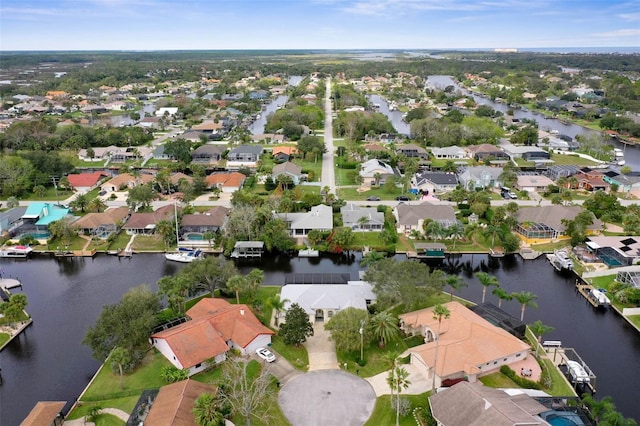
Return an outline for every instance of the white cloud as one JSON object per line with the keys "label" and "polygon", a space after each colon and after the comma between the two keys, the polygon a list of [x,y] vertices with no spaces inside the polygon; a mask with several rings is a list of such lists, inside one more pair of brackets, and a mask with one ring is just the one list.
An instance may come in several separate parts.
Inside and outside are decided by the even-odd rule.
{"label": "white cloud", "polygon": [[635,28],[633,29],[621,29],[609,32],[599,33],[594,34],[594,36],[601,37],[640,37],[640,29]]}
{"label": "white cloud", "polygon": [[638,21],[640,21],[640,12],[636,12],[638,13],[628,13],[618,14],[617,17],[625,21],[633,22]]}

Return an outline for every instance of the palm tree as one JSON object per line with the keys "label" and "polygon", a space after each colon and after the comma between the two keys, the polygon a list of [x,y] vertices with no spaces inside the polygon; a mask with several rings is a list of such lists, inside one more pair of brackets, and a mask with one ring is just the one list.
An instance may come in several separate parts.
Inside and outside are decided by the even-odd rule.
{"label": "palm tree", "polygon": [[521,305],[521,315],[520,320],[523,321],[524,315],[525,310],[528,305],[532,307],[537,308],[538,304],[534,301],[538,298],[536,295],[530,292],[526,291],[520,291],[522,292],[512,294],[513,298],[515,298]]}
{"label": "palm tree", "polygon": [[97,197],[88,202],[88,208],[93,211],[100,212],[101,212],[107,208],[107,205],[101,198]]}
{"label": "palm tree", "polygon": [[126,364],[130,362],[130,357],[128,352],[125,348],[121,347],[117,347],[111,352],[110,359],[112,366],[117,366],[119,372],[120,380],[120,385],[121,389],[124,389],[123,376],[123,369]]}
{"label": "palm tree", "polygon": [[498,307],[501,308],[501,305],[503,301],[507,301],[512,300],[513,296],[501,287],[496,287],[492,292],[492,294],[496,295],[498,298]]}
{"label": "palm tree", "polygon": [[291,301],[288,299],[281,300],[279,294],[277,294],[267,300],[267,305],[271,307],[275,311],[274,320],[277,327],[280,315],[284,308],[287,302]]}
{"label": "palm tree", "polygon": [[396,426],[399,426],[400,402],[400,395],[402,390],[407,388],[411,383],[408,379],[409,374],[407,370],[402,367],[397,366],[391,372],[390,370],[388,381],[392,390],[395,390],[397,393],[396,406]]}
{"label": "palm tree", "polygon": [[199,395],[194,404],[193,413],[195,417],[195,422],[200,426],[218,426],[224,423],[224,418],[223,414],[220,410],[219,401],[212,393],[204,393]]}
{"label": "palm tree", "polygon": [[393,399],[394,389],[392,385],[392,381],[394,377],[394,373],[396,366],[400,363],[399,354],[395,351],[389,351],[391,352],[386,352],[383,356],[384,359],[390,362],[391,366],[389,374],[387,378],[387,382],[391,390],[390,397],[390,403],[393,404]]}
{"label": "palm tree", "polygon": [[364,231],[365,227],[369,222],[369,220],[367,216],[361,216],[357,221],[360,228],[363,234],[364,234]]}
{"label": "palm tree", "polygon": [[156,225],[155,229],[155,233],[156,233],[162,237],[165,243],[165,248],[168,249],[170,243],[171,245],[175,238],[175,228],[172,222],[168,220],[164,219],[159,221]]}
{"label": "palm tree", "polygon": [[375,186],[379,186],[379,184],[382,178],[382,175],[379,173],[375,173],[373,176],[375,184]]}
{"label": "palm tree", "polygon": [[399,328],[397,323],[397,319],[389,311],[381,311],[371,317],[370,326],[375,336],[379,338],[379,347],[384,348],[386,342],[388,342],[399,335]]}
{"label": "palm tree", "polygon": [[230,277],[227,281],[226,285],[228,289],[234,291],[236,296],[236,300],[237,304],[240,304],[239,297],[239,291],[244,290],[247,284],[247,280],[245,276],[239,275],[235,275]]}
{"label": "palm tree", "polygon": [[539,319],[533,323],[529,325],[529,327],[533,334],[536,336],[537,342],[535,354],[537,358],[541,340],[543,335],[551,332],[555,330],[555,328],[544,324]]}
{"label": "palm tree", "polygon": [[85,194],[78,194],[72,202],[70,203],[74,208],[79,209],[83,212],[84,212],[89,202],[88,196]]}
{"label": "palm tree", "polygon": [[425,233],[429,239],[433,239],[435,242],[438,238],[442,233],[442,227],[440,223],[436,221],[429,221],[424,227]]}
{"label": "palm tree", "polygon": [[482,303],[486,302],[485,301],[486,291],[488,287],[499,286],[499,283],[496,277],[489,274],[485,272],[479,272],[475,274],[475,275],[483,286],[482,297]]}
{"label": "palm tree", "polygon": [[445,280],[447,286],[448,285],[451,289],[450,296],[451,296],[450,300],[453,300],[453,295],[454,291],[461,289],[463,287],[468,287],[468,286],[467,282],[457,275],[448,275]]}
{"label": "palm tree", "polygon": [[203,238],[208,241],[209,247],[210,249],[212,246],[212,241],[215,237],[215,233],[211,231],[207,231],[203,234]]}
{"label": "palm tree", "polygon": [[463,235],[464,235],[464,227],[460,224],[456,222],[456,223],[447,228],[447,231],[450,235],[453,240],[453,249],[455,252],[456,243],[459,238]]}
{"label": "palm tree", "polygon": [[439,339],[442,319],[448,319],[450,316],[450,310],[445,306],[439,304],[434,307],[433,314],[433,319],[438,319],[438,328],[436,336],[436,346],[435,351],[433,371],[432,378],[432,390],[435,390],[435,382],[437,362],[438,351],[439,343]]}

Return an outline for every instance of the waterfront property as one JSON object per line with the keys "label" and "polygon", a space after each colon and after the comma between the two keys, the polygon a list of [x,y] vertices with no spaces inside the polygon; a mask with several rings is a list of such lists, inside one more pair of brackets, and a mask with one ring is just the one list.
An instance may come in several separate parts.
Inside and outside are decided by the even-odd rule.
{"label": "waterfront property", "polygon": [[311,230],[328,231],[333,230],[333,212],[331,207],[323,204],[321,204],[311,208],[310,212],[294,213],[276,213],[276,217],[285,221],[287,225],[290,235],[294,237],[306,237]]}
{"label": "waterfront property", "polygon": [[[535,244],[544,243],[559,239],[568,239],[569,237],[565,235],[566,226],[562,223],[563,219],[572,220],[584,210],[579,206],[568,206],[552,205],[550,206],[529,207],[519,209],[516,215],[518,223],[515,229],[516,234],[528,244]],[[587,226],[585,231],[586,235],[598,235],[602,227],[602,223],[598,218],[593,218],[593,223]]]}
{"label": "waterfront property", "polygon": [[443,318],[441,322],[434,316],[434,307],[399,315],[401,330],[410,335],[424,336],[425,344],[408,349],[411,355],[411,364],[415,366],[430,380],[435,379],[437,388],[444,380],[464,378],[471,382],[475,382],[481,376],[498,371],[502,365],[510,365],[524,360],[528,357],[531,347],[503,329],[492,324],[458,302],[454,301],[444,304],[450,311],[450,318]]}
{"label": "waterfront property", "polygon": [[384,226],[384,213],[379,211],[375,208],[367,207],[363,207],[353,204],[348,204],[340,208],[343,221],[343,226],[350,228],[354,231],[361,231],[378,232],[382,230]]}
{"label": "waterfront property", "polygon": [[396,218],[397,224],[397,232],[408,235],[415,230],[423,233],[422,227],[425,220],[430,219],[439,223],[443,228],[447,228],[454,224],[458,223],[454,210],[450,205],[435,205],[428,202],[425,202],[418,205],[403,204],[399,204],[394,208],[393,212]]}
{"label": "waterfront property", "polygon": [[103,212],[99,212],[89,213],[86,215],[73,222],[72,227],[80,230],[83,234],[103,239],[107,239],[112,234],[117,231],[118,227],[129,217],[129,207],[115,207],[113,208],[109,208]]}
{"label": "waterfront property", "polygon": [[338,283],[334,284],[288,284],[282,287],[280,299],[285,301],[285,313],[293,303],[297,303],[309,316],[310,323],[328,321],[336,313],[341,310],[351,307],[366,310],[376,300],[376,296],[373,292],[372,287],[368,282],[362,281],[349,281],[345,284]]}
{"label": "waterfront property", "polygon": [[444,426],[477,425],[507,426],[522,425],[542,425],[546,423],[538,416],[549,409],[526,394],[508,395],[505,391],[484,386],[479,383],[471,383],[462,381],[443,391],[429,396],[429,403],[432,414],[438,425]]}
{"label": "waterfront property", "polygon": [[634,265],[640,258],[640,238],[632,236],[592,236],[587,238],[586,245],[600,260],[610,267],[616,267]]}
{"label": "waterfront property", "polygon": [[201,300],[186,312],[189,321],[152,334],[152,345],[170,361],[176,368],[189,370],[189,376],[206,369],[211,360],[216,364],[225,361],[228,350],[237,349],[243,355],[253,353],[257,348],[267,346],[271,343],[271,336],[275,333],[261,324],[246,304],[233,305],[225,300],[216,298],[207,298]]}

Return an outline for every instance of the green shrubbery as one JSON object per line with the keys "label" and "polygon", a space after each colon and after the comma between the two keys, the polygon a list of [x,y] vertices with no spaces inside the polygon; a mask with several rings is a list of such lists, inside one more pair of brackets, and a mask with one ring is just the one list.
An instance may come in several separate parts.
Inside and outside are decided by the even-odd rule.
{"label": "green shrubbery", "polygon": [[520,376],[516,374],[516,372],[504,364],[500,369],[501,373],[509,378],[521,387],[527,389],[532,389],[541,390],[542,386],[537,382],[532,381]]}

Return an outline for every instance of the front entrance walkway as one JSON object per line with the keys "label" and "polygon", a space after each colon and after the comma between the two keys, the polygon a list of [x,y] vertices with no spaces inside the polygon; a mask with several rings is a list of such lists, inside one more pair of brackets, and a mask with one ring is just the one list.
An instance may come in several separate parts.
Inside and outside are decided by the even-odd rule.
{"label": "front entrance walkway", "polygon": [[330,333],[324,330],[324,322],[317,322],[313,324],[314,330],[314,336],[309,337],[305,343],[303,344],[307,350],[309,359],[309,371],[333,369],[339,369],[336,353],[335,344],[329,339]]}
{"label": "front entrance walkway", "polygon": [[[411,364],[400,365],[409,373],[408,379],[410,382],[409,388],[401,390],[403,395],[418,395],[431,390],[431,382],[418,368]],[[377,396],[386,395],[391,395],[391,390],[387,381],[389,371],[384,372],[379,374],[365,379],[371,384]]]}

